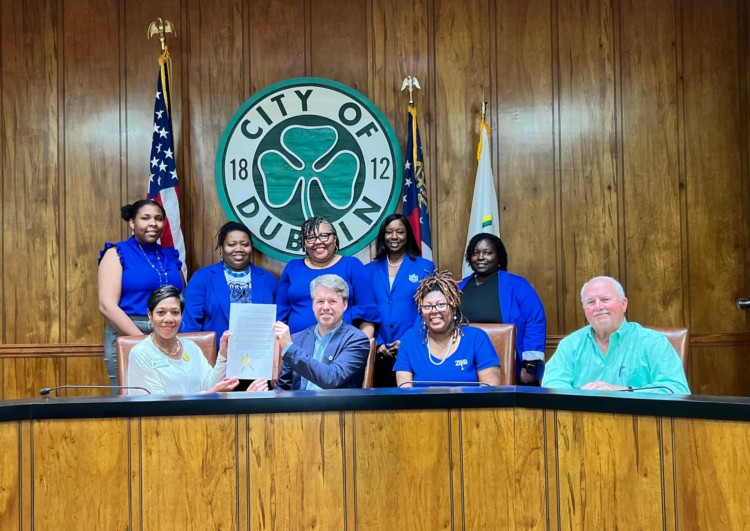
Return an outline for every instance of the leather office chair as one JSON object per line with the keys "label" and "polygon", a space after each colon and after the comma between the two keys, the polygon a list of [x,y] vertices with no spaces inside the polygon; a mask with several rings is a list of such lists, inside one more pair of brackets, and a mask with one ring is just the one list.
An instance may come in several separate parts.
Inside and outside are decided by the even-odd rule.
{"label": "leather office chair", "polygon": [[500,382],[501,385],[515,385],[515,375],[516,357],[515,352],[516,330],[514,324],[488,323],[473,323],[470,325],[482,329],[488,334],[498,356],[500,360],[500,369],[501,373]]}
{"label": "leather office chair", "polygon": [[365,368],[364,377],[362,388],[365,389],[371,389],[373,384],[374,371],[375,367],[376,351],[376,342],[374,338],[370,338],[370,349]]}
{"label": "leather office chair", "polygon": [[[119,336],[116,340],[116,351],[118,366],[118,372],[119,384],[122,386],[128,386],[127,379],[130,352],[134,346],[148,337],[145,335],[136,335],[132,336]],[[216,336],[214,331],[204,331],[200,332],[179,333],[177,337],[189,339],[196,343],[201,350],[211,366],[215,365],[217,357],[216,342]],[[126,394],[128,390],[120,389],[120,395]]]}
{"label": "leather office chair", "polygon": [[685,373],[687,376],[689,357],[689,332],[687,328],[675,327],[665,327],[643,326],[645,327],[659,332],[665,335],[675,349],[682,362]]}

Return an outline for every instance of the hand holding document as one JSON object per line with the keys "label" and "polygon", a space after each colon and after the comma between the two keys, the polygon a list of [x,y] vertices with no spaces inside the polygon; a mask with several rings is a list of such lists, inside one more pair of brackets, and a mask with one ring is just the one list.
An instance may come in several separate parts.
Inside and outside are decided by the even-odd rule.
{"label": "hand holding document", "polygon": [[273,326],[276,320],[276,304],[261,304],[231,303],[230,308],[229,330],[232,334],[229,343],[227,357],[227,378],[236,377],[245,380],[254,380],[260,378],[265,378],[269,380],[272,378],[275,340]]}

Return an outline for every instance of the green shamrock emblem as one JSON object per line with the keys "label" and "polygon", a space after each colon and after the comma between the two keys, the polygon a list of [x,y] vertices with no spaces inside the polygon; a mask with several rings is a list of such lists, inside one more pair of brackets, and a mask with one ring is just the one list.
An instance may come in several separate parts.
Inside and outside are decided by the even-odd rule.
{"label": "green shamrock emblem", "polygon": [[280,134],[280,146],[284,151],[277,149],[270,149],[259,155],[258,166],[266,185],[265,194],[266,202],[275,209],[287,206],[299,195],[304,219],[317,214],[315,206],[316,198],[320,198],[335,209],[345,209],[351,206],[354,200],[356,179],[360,170],[360,161],[351,150],[342,147],[336,128],[329,126],[313,126],[291,125]]}

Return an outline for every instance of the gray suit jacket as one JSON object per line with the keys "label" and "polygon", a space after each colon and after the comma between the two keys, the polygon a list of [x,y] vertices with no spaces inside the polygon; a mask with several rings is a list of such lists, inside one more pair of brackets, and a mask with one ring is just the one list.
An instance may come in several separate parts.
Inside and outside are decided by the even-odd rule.
{"label": "gray suit jacket", "polygon": [[279,377],[279,387],[288,390],[300,390],[302,377],[324,389],[345,388],[356,388],[362,386],[365,368],[370,348],[369,338],[357,328],[343,321],[341,326],[336,330],[327,347],[321,362],[313,358],[315,342],[315,325],[292,335],[292,344],[283,357],[283,362]]}

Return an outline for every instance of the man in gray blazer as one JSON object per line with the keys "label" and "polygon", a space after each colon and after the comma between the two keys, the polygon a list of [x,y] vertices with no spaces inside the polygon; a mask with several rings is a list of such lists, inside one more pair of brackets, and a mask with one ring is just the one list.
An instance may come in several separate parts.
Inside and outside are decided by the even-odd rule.
{"label": "man in gray blazer", "polygon": [[314,314],[318,324],[290,336],[289,326],[282,322],[275,323],[273,329],[282,350],[282,365],[279,375],[279,388],[290,390],[312,390],[361,387],[370,346],[369,338],[357,328],[341,320],[348,305],[349,291],[348,284],[338,275],[328,274],[319,276],[312,281],[310,287]]}

